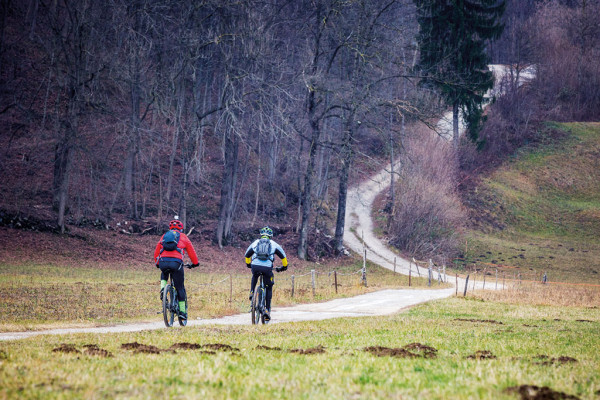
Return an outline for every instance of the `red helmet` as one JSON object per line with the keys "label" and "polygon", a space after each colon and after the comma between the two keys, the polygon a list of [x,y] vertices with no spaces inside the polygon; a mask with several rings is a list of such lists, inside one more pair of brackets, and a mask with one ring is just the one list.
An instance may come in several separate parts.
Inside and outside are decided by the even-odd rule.
{"label": "red helmet", "polygon": [[179,220],[171,220],[169,224],[169,230],[173,230],[174,229],[176,230],[183,231],[184,225],[183,227],[183,223]]}

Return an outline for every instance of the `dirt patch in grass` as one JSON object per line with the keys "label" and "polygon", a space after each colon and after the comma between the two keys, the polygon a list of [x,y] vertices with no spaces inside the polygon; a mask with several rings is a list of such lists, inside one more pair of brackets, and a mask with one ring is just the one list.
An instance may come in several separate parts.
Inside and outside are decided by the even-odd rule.
{"label": "dirt patch in grass", "polygon": [[176,343],[169,347],[170,350],[176,350],[180,349],[183,350],[196,350],[201,348],[202,346],[198,344],[185,342],[180,342],[182,343]]}
{"label": "dirt patch in grass", "polygon": [[64,343],[59,346],[55,348],[52,350],[53,352],[72,353],[80,353],[80,351],[76,349],[76,347],[72,344],[68,344]]}
{"label": "dirt patch in grass", "polygon": [[141,344],[136,342],[131,342],[133,343],[125,343],[121,345],[121,348],[127,350],[131,350],[135,353],[136,353],[159,354],[165,350],[157,348],[156,346],[150,345]]}
{"label": "dirt patch in grass", "polygon": [[279,347],[271,347],[263,345],[259,345],[254,349],[260,350],[277,351],[281,351],[281,348]]}
{"label": "dirt patch in grass", "polygon": [[546,355],[539,355],[533,358],[536,360],[535,364],[542,365],[565,364],[578,362],[578,360],[572,357],[567,356],[551,357],[550,357]]}
{"label": "dirt patch in grass", "polygon": [[83,353],[87,355],[97,356],[107,358],[113,357],[112,353],[111,353],[105,349],[99,348],[99,346],[95,344],[86,344],[88,345],[83,345],[84,349]]}
{"label": "dirt patch in grass", "polygon": [[418,343],[412,343],[400,348],[391,348],[380,346],[372,346],[364,348],[363,351],[368,352],[374,355],[381,357],[385,356],[403,358],[437,358],[437,349],[429,346]]}
{"label": "dirt patch in grass", "polygon": [[578,322],[592,323],[594,321],[583,319],[579,319],[575,321]]}
{"label": "dirt patch in grass", "polygon": [[561,392],[556,391],[546,386],[540,387],[533,385],[519,385],[521,386],[510,387],[506,389],[506,392],[520,395],[521,400],[574,400],[579,399],[578,397]]}
{"label": "dirt patch in grass", "polygon": [[484,323],[499,324],[503,324],[503,322],[498,321],[494,320],[474,319],[458,318],[453,319],[456,321],[470,322],[477,323]]}
{"label": "dirt patch in grass", "polygon": [[299,354],[322,354],[326,353],[325,349],[326,348],[321,345],[319,345],[319,346],[311,348],[303,349],[293,349],[289,350],[290,353]]}
{"label": "dirt patch in grass", "polygon": [[[186,342],[182,342],[180,343],[176,343],[169,347],[170,352],[171,351],[180,350],[198,350],[202,348],[203,346],[198,344]],[[215,355],[216,353],[215,351],[209,350],[204,350],[199,352],[202,354]]]}
{"label": "dirt patch in grass", "polygon": [[214,343],[210,344],[206,344],[201,347],[207,349],[208,349],[216,351],[226,351],[237,352],[240,350],[239,349],[226,344]]}
{"label": "dirt patch in grass", "polygon": [[474,359],[478,360],[487,359],[495,359],[497,358],[494,354],[487,350],[477,350],[474,354],[467,356],[467,359]]}

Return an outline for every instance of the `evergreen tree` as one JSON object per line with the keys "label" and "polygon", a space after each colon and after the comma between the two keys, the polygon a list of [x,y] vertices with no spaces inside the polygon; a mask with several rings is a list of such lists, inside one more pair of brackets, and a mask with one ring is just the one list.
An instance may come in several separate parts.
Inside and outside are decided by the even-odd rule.
{"label": "evergreen tree", "polygon": [[417,16],[420,27],[418,38],[420,49],[420,56],[417,69],[424,75],[420,84],[437,90],[447,104],[453,107],[453,132],[455,145],[458,145],[458,123],[459,109],[461,109],[469,131],[470,140],[477,142],[478,130],[482,114],[482,105],[484,93],[493,87],[493,73],[487,69],[489,58],[485,51],[486,41],[496,39],[501,35],[503,28],[500,20],[505,8],[505,1],[491,0],[414,0],[417,7]]}

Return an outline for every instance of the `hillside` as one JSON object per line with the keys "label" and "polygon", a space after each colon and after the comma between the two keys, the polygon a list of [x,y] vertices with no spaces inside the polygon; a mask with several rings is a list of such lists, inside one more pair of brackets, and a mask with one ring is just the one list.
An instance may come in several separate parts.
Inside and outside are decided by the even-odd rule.
{"label": "hillside", "polygon": [[465,263],[488,263],[520,267],[519,271],[539,274],[548,270],[549,281],[600,283],[600,123],[571,123],[559,124],[549,123],[544,127],[553,136],[547,143],[523,148],[514,157],[499,168],[483,177],[477,185],[470,188],[465,195],[473,228],[468,231],[465,246]]}

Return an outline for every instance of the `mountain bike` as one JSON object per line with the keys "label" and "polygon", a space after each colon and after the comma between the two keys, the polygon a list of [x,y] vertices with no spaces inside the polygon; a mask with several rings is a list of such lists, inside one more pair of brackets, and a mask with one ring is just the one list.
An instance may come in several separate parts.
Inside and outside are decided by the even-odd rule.
{"label": "mountain bike", "polygon": [[[266,308],[266,288],[264,282],[264,275],[259,273],[259,279],[257,283],[257,287],[254,292],[251,304],[251,312],[252,324],[259,324],[259,322],[263,324],[268,323],[270,320],[265,320]],[[277,272],[281,272],[278,268],[273,269]]]}
{"label": "mountain bike", "polygon": [[[175,316],[177,315],[179,324],[181,326],[187,326],[187,319],[180,318],[179,301],[177,292],[173,283],[171,274],[169,274],[169,280],[163,291],[162,305],[164,324],[165,322],[166,327],[172,327],[173,325]],[[183,267],[190,269],[192,268],[191,264],[184,264]],[[188,302],[186,298],[186,310],[188,310]]]}

